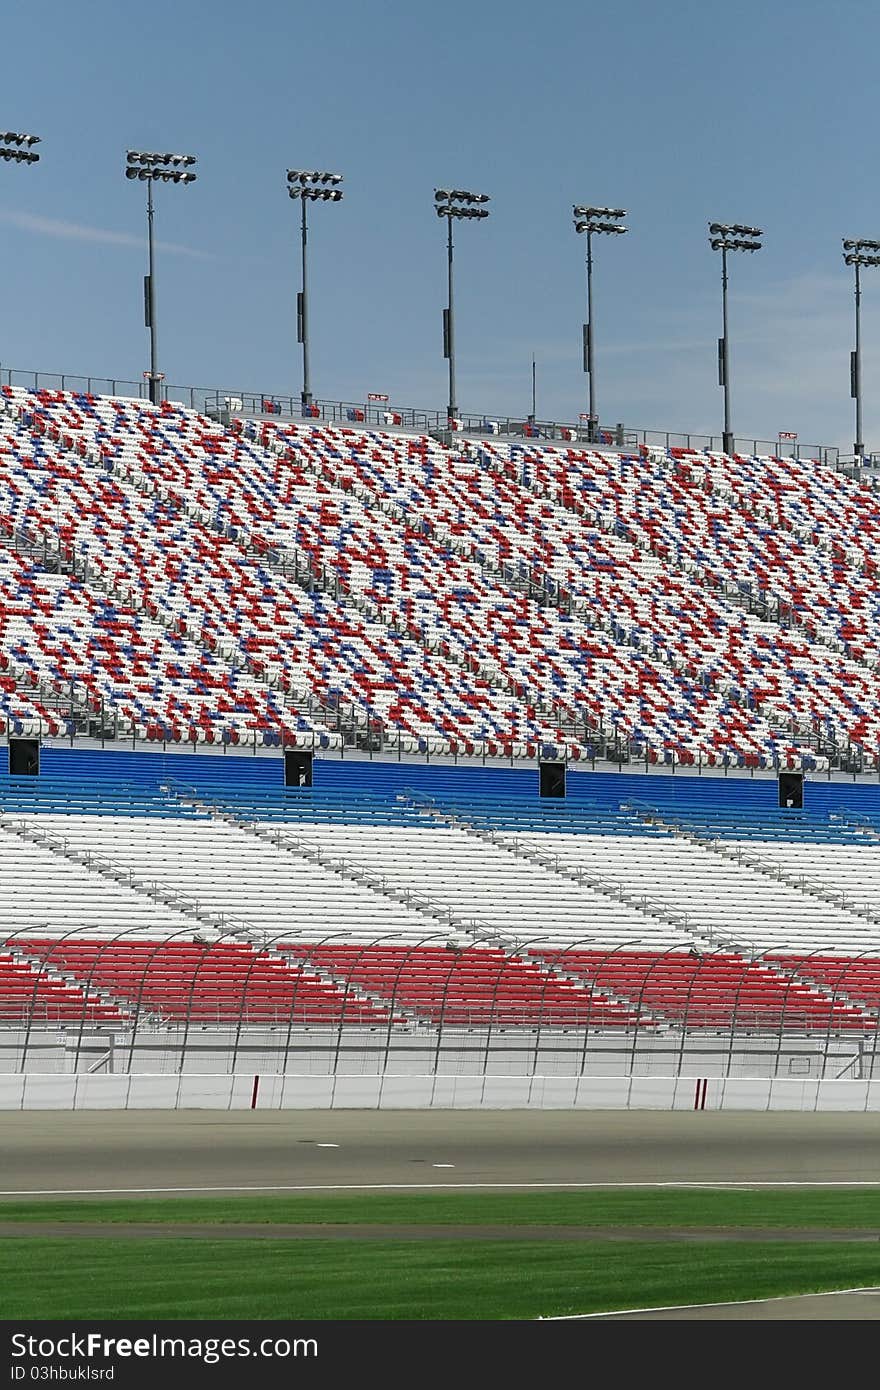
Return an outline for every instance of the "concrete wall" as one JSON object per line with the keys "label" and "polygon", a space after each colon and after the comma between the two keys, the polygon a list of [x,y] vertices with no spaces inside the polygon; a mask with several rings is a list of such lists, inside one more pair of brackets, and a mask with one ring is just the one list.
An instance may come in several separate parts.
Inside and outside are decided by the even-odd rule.
{"label": "concrete wall", "polygon": [[[564,1109],[707,1109],[711,1110],[880,1111],[880,1081],[788,1079],[614,1077],[514,1076],[323,1076],[268,1073],[258,1076],[256,1109],[405,1109],[409,1108]],[[250,1109],[256,1084],[254,1075],[167,1075],[139,1073],[116,1075],[0,1074],[0,1110],[71,1109]]]}

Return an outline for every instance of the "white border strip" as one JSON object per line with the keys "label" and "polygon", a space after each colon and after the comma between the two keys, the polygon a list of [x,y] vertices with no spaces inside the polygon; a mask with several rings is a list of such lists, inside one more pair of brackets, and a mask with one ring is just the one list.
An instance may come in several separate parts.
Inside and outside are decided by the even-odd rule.
{"label": "white border strip", "polygon": [[616,1182],[600,1181],[446,1182],[422,1183],[282,1184],[258,1185],[230,1184],[225,1185],[72,1189],[30,1189],[0,1190],[0,1197],[152,1195],[164,1194],[310,1192],[513,1190],[609,1190],[738,1190],[788,1188],[880,1188],[880,1180],[740,1180],[720,1179],[716,1181],[684,1180]]}
{"label": "white border strip", "polygon": [[612,1318],[636,1314],[697,1309],[721,1308],[770,1303],[790,1299],[816,1298],[852,1294],[880,1294],[880,1286],[857,1287],[820,1291],[716,1302],[647,1306],[581,1314],[539,1316],[538,1320],[551,1321],[574,1320],[587,1320],[597,1318]]}

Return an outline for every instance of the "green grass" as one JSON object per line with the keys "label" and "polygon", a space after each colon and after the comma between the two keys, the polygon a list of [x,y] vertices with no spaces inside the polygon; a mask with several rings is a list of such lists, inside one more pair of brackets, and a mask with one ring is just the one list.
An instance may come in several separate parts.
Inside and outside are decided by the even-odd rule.
{"label": "green grass", "polygon": [[784,1246],[756,1243],[738,1245],[539,1242],[383,1241],[147,1240],[65,1238],[0,1240],[0,1319],[44,1319],[506,1319],[664,1304],[731,1300],[880,1283],[880,1249],[842,1242]]}
{"label": "green grass", "polygon": [[[277,1239],[177,1237],[172,1232],[138,1239],[121,1235],[0,1237],[0,1319],[466,1319],[497,1320],[681,1303],[723,1301],[880,1284],[880,1243],[846,1242],[846,1229],[880,1229],[880,1191],[869,1189],[708,1191],[701,1189],[593,1190],[583,1192],[381,1194],[259,1197],[0,1201],[0,1221],[124,1223],[315,1223],[315,1239]],[[324,1223],[541,1226],[664,1227],[839,1229],[841,1239],[814,1243],[670,1241],[553,1241],[491,1240],[431,1239],[321,1240],[320,1225]]]}
{"label": "green grass", "polygon": [[92,1221],[104,1223],[303,1223],[499,1225],[538,1225],[822,1228],[880,1228],[880,1189],[832,1189],[788,1190],[783,1188],[739,1191],[694,1189],[639,1189],[506,1193],[444,1192],[405,1194],[164,1198],[33,1200],[0,1200],[0,1221]]}

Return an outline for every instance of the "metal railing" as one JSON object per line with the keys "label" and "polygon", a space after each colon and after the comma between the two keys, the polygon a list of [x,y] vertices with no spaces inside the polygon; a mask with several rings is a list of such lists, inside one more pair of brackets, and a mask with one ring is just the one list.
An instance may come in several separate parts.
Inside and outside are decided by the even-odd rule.
{"label": "metal railing", "polygon": [[[300,420],[305,415],[300,395],[236,388],[161,385],[164,398],[225,422],[238,415]],[[358,424],[377,429],[395,428],[454,439],[445,411],[400,406],[367,398],[363,401],[315,400],[307,417],[342,425]],[[526,414],[461,413],[457,418],[460,432],[468,436],[530,438],[547,442],[590,443],[589,423],[583,419],[573,422],[534,419]],[[0,367],[0,384],[20,388],[149,399],[148,381],[37,371]],[[595,446],[628,450],[641,446],[722,451],[722,434],[636,428],[620,423],[594,425]],[[861,471],[854,461],[843,461],[838,446],[739,436],[733,441],[736,453],[819,460],[861,476]]]}
{"label": "metal railing", "polygon": [[98,936],[86,921],[50,937],[29,927],[0,937],[0,1071],[92,1070],[98,1052],[120,1072],[155,1070],[232,1072],[253,1068],[253,1058],[277,1072],[364,1074],[403,1069],[485,1075],[502,1070],[512,1074],[647,1074],[659,1067],[664,1074],[787,1075],[805,1062],[812,1077],[880,1074],[876,1057],[880,1025],[880,945],[840,960],[838,971],[829,969],[828,946],[806,953],[777,947],[756,953],[635,938],[601,946],[593,936],[554,947],[544,933],[502,950],[453,942],[446,931],[428,930],[417,940],[402,941],[394,932],[355,941],[343,930],[328,929],[303,942],[293,930],[266,933],[248,946],[230,928],[207,941],[191,927],[148,941],[139,929]]}

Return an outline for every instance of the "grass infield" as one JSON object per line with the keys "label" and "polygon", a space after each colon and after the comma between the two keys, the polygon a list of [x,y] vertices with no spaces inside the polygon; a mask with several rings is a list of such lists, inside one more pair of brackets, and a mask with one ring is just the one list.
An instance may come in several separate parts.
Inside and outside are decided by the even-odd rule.
{"label": "grass infield", "polygon": [[0,1199],[0,1221],[66,1221],[235,1224],[244,1222],[385,1224],[646,1226],[673,1227],[862,1228],[876,1226],[880,1237],[880,1188],[791,1190],[783,1188],[732,1190],[632,1188],[577,1191],[507,1192],[352,1193],[279,1196],[134,1197],[119,1199]]}
{"label": "grass infield", "polygon": [[[394,1195],[99,1201],[0,1201],[0,1221],[203,1223],[315,1223],[315,1239],[234,1239],[161,1237],[24,1236],[0,1238],[0,1319],[511,1319],[665,1304],[723,1301],[880,1284],[880,1243],[846,1242],[846,1229],[880,1228],[880,1191],[816,1190],[806,1193],[777,1190],[738,1192],[664,1190]],[[701,1241],[584,1242],[506,1239],[488,1242],[442,1237],[430,1241],[320,1239],[321,1222],[361,1224],[540,1225],[677,1228],[839,1229],[840,1240],[786,1244],[758,1240],[717,1244]]]}

